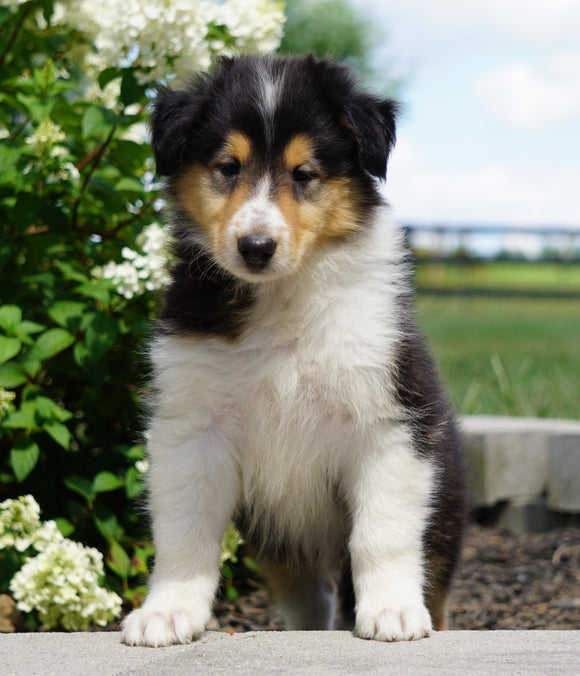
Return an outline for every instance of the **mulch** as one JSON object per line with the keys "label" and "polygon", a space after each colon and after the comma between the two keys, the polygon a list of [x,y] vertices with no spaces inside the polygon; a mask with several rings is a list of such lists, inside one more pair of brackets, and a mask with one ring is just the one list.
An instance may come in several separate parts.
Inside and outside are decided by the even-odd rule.
{"label": "mulch", "polygon": [[[558,529],[539,534],[516,535],[491,528],[474,525],[469,528],[464,547],[461,564],[457,573],[450,601],[450,628],[472,630],[519,629],[570,630],[580,628],[580,528],[572,527]],[[222,598],[216,604],[214,616],[208,628],[230,633],[247,631],[280,630],[284,628],[282,618],[270,601],[264,583],[258,579],[249,579],[238,599],[232,601]],[[11,606],[1,613],[5,622],[9,622],[14,601],[3,595],[0,601],[10,601]],[[119,630],[121,623],[115,622],[107,626],[106,630]],[[14,628],[0,626],[0,631],[13,631]],[[26,629],[14,617],[18,630]]]}
{"label": "mulch", "polygon": [[[580,629],[580,528],[562,528],[545,533],[516,535],[479,526],[472,526],[467,535],[461,564],[456,577],[450,604],[450,628],[477,630],[506,629]],[[219,600],[212,628],[230,632],[283,629],[282,619],[270,602],[263,584],[254,580],[249,587],[236,601]]]}

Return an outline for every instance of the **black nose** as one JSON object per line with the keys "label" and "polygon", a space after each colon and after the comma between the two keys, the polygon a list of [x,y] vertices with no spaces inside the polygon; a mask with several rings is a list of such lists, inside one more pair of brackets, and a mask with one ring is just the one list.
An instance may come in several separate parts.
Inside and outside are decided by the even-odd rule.
{"label": "black nose", "polygon": [[265,235],[257,234],[253,234],[239,238],[238,243],[238,249],[248,267],[252,270],[259,271],[264,269],[274,254],[277,244],[275,240]]}

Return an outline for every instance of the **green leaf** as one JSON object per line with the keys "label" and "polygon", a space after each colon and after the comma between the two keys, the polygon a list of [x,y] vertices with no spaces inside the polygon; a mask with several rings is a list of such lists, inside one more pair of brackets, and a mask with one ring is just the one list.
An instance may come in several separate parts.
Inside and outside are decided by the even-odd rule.
{"label": "green leaf", "polygon": [[116,540],[111,540],[109,550],[109,554],[107,558],[107,564],[111,569],[114,572],[121,578],[125,579],[129,576],[131,569],[131,562],[129,556]]}
{"label": "green leaf", "polygon": [[63,517],[59,517],[54,519],[58,528],[62,535],[66,538],[70,536],[75,530],[75,526],[67,519]]}
{"label": "green leaf", "polygon": [[28,375],[33,377],[37,374],[41,367],[41,361],[30,356],[26,356],[22,361],[23,368]]}
{"label": "green leaf", "polygon": [[112,473],[107,471],[101,471],[94,478],[92,487],[95,493],[99,493],[112,491],[122,487],[124,484],[123,480]]}
{"label": "green leaf", "polygon": [[8,389],[13,389],[22,385],[27,382],[27,377],[21,365],[15,362],[10,362],[0,366],[0,387]]}
{"label": "green leaf", "polygon": [[75,281],[81,283],[85,283],[87,280],[87,276],[78,271],[73,265],[65,261],[59,260],[56,266],[62,274],[65,279]]}
{"label": "green leaf", "polygon": [[37,93],[30,95],[19,92],[16,96],[16,98],[26,109],[30,114],[34,121],[39,124],[49,117],[54,106],[55,102],[52,98],[46,102],[40,101]]}
{"label": "green leaf", "polygon": [[96,137],[102,138],[107,137],[113,127],[117,124],[118,120],[117,116],[111,111],[102,107],[92,105],[84,112],[82,123],[82,134],[84,139]]}
{"label": "green leaf", "polygon": [[24,429],[29,431],[38,429],[36,422],[36,404],[34,400],[30,401],[24,401],[18,410],[10,414],[2,421],[2,425],[4,428],[15,429]]}
{"label": "green leaf", "polygon": [[40,455],[40,451],[38,445],[29,438],[17,440],[10,453],[10,464],[18,481],[21,482],[32,472],[36,465]]}
{"label": "green leaf", "polygon": [[105,280],[106,284],[103,284],[96,281],[94,282],[87,282],[79,285],[74,288],[75,293],[95,300],[106,305],[109,303],[110,297],[110,285],[109,280]]}
{"label": "green leaf", "polygon": [[43,426],[43,430],[56,442],[66,450],[68,450],[70,446],[71,435],[67,427],[61,423],[51,423]]}
{"label": "green leaf", "polygon": [[36,359],[43,361],[63,351],[75,342],[75,337],[65,330],[61,328],[54,328],[47,331],[39,336],[32,350],[30,357],[32,359]]}
{"label": "green leaf", "polygon": [[134,73],[131,69],[126,69],[122,78],[120,96],[121,102],[126,106],[140,101],[145,97],[146,85],[140,85],[136,79]]}
{"label": "green leaf", "polygon": [[110,315],[98,314],[93,319],[87,329],[85,341],[90,357],[91,361],[99,361],[114,344],[117,338],[117,326],[115,321]]}
{"label": "green leaf", "polygon": [[0,146],[0,185],[13,185],[18,175],[16,164],[21,154],[21,150],[4,144]]}
{"label": "green leaf", "polygon": [[10,337],[0,336],[0,364],[1,364],[9,360],[15,356],[20,352],[21,346],[21,342],[18,338]]}
{"label": "green leaf", "polygon": [[5,333],[14,335],[18,326],[22,320],[22,313],[21,308],[15,305],[5,305],[0,308],[0,328],[2,328]]}
{"label": "green leaf", "polygon": [[77,475],[73,475],[64,479],[65,486],[71,490],[82,496],[87,502],[92,504],[96,498],[96,494],[93,489],[92,482],[84,478]]}
{"label": "green leaf", "polygon": [[129,499],[134,499],[141,495],[145,489],[145,481],[143,475],[134,467],[129,467],[125,475],[125,490],[126,494]]}
{"label": "green leaf", "polygon": [[107,84],[120,75],[119,70],[113,66],[102,71],[99,75],[98,80],[99,85],[103,90]]}
{"label": "green leaf", "polygon": [[0,558],[0,594],[9,593],[9,584],[12,578],[21,567],[23,563],[23,557],[21,553],[11,548],[3,548]]}
{"label": "green leaf", "polygon": [[[14,242],[11,238],[11,233],[3,234],[0,231],[0,269],[5,267],[10,261],[12,257],[14,251],[16,247]],[[6,230],[10,229],[7,226]]]}
{"label": "green leaf", "polygon": [[15,227],[21,231],[24,230],[33,223],[37,216],[40,208],[40,199],[35,195],[28,193],[22,193],[18,195],[13,214]]}
{"label": "green leaf", "polygon": [[131,177],[122,177],[115,185],[115,189],[118,191],[123,191],[143,193],[145,190],[143,185],[138,179]]}
{"label": "green leaf", "polygon": [[44,325],[39,324],[35,322],[25,320],[18,325],[17,330],[18,336],[21,337],[24,335],[27,335],[40,332],[46,328]]}
{"label": "green leaf", "polygon": [[116,516],[112,511],[99,505],[94,516],[94,522],[102,537],[108,541],[117,540],[123,536],[124,530],[120,525]]}
{"label": "green leaf", "polygon": [[71,412],[59,406],[58,404],[48,397],[44,396],[38,396],[33,400],[36,405],[37,415],[41,422],[54,422],[52,421],[63,422],[68,420],[73,417]]}
{"label": "green leaf", "polygon": [[83,312],[85,308],[85,304],[78,301],[58,301],[48,311],[49,315],[54,322],[63,328],[73,331],[78,330]]}
{"label": "green leaf", "polygon": [[90,354],[85,344],[81,342],[77,342],[74,346],[73,350],[74,360],[77,365],[83,368],[88,368],[90,361]]}
{"label": "green leaf", "polygon": [[58,419],[60,410],[57,404],[51,399],[45,396],[39,396],[34,398],[34,401],[36,405],[36,411],[37,419],[41,422],[49,422],[55,419]]}

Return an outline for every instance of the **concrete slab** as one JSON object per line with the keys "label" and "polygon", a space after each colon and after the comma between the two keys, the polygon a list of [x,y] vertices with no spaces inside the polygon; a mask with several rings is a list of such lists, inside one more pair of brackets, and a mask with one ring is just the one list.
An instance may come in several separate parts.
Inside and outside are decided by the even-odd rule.
{"label": "concrete slab", "polygon": [[232,635],[212,631],[196,643],[160,649],[126,647],[119,643],[119,635],[114,633],[82,633],[74,634],[50,633],[0,635],[0,671],[7,676],[65,676],[81,674],[85,676],[147,676],[158,674],[176,676],[196,674],[355,674],[372,673],[405,675],[428,674],[493,674],[530,676],[553,673],[567,675],[580,674],[580,631],[540,631],[440,632],[428,639],[415,642],[388,644],[354,638],[349,632],[331,631],[327,632],[252,632]]}
{"label": "concrete slab", "polygon": [[470,415],[460,418],[461,427],[466,434],[484,434],[489,432],[498,433],[530,432],[550,434],[571,433],[580,434],[580,422],[566,419],[534,418],[503,416]]}
{"label": "concrete slab", "polygon": [[542,533],[552,529],[575,525],[578,519],[575,515],[553,511],[549,509],[547,500],[545,496],[530,498],[517,498],[491,508],[492,514],[481,513],[483,521],[487,518],[489,522],[497,529],[504,530],[519,534],[526,533]]}
{"label": "concrete slab", "polygon": [[484,433],[464,434],[464,444],[473,499],[477,506],[492,506],[503,500],[535,497],[543,494],[546,488],[547,462],[547,435],[534,432],[526,432],[522,430],[502,431],[491,428]]}
{"label": "concrete slab", "polygon": [[547,478],[548,506],[553,510],[576,513],[580,512],[580,433],[562,433],[550,439],[548,454]]}
{"label": "concrete slab", "polygon": [[474,504],[480,507],[490,507],[502,501],[523,501],[539,497],[548,492],[550,508],[564,512],[580,512],[580,422],[568,420],[524,418],[495,416],[464,416],[461,422]]}

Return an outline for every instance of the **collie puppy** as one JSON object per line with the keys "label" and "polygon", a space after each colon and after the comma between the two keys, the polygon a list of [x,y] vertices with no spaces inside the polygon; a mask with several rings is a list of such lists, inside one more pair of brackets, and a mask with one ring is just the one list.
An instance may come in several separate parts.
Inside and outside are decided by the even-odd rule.
{"label": "collie puppy", "polygon": [[418,639],[445,627],[445,607],[452,574],[458,560],[463,520],[463,478],[456,428],[431,359],[413,319],[412,294],[401,231],[391,221],[379,189],[395,137],[396,103],[363,92],[345,67],[312,57],[276,58],[222,59],[211,75],[198,75],[185,91],[163,90],[152,114],[152,141],[158,172],[167,177],[168,208],[174,239],[175,266],[152,347],[155,399],[149,434],[149,496],[156,556],[146,603],[125,619],[122,639],[126,644],[156,646],[192,641],[204,632],[219,581],[220,547],[226,526],[233,520],[252,550],[290,629],[331,629],[337,616],[360,637],[385,641]]}

